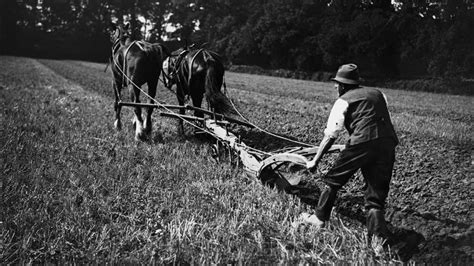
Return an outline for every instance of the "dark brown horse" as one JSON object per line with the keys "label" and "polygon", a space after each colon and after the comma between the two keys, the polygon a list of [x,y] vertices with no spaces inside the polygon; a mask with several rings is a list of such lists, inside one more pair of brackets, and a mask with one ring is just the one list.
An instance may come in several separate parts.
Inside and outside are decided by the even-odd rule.
{"label": "dark brown horse", "polygon": [[[225,113],[232,109],[228,99],[221,91],[223,83],[225,69],[220,56],[216,53],[206,49],[193,49],[189,50],[183,48],[176,51],[172,52],[171,56],[167,58],[163,64],[163,77],[165,85],[170,88],[176,83],[176,92],[178,101],[180,105],[184,105],[186,97],[190,96],[194,107],[201,107],[202,101],[205,95],[209,107],[216,113]],[[204,115],[200,112],[195,110],[195,115],[199,117]],[[184,132],[183,127],[183,122],[180,120],[180,126],[181,132]],[[180,113],[184,114],[185,110],[181,108]]]}
{"label": "dark brown horse", "polygon": [[[122,126],[120,113],[122,107],[118,104],[121,99],[121,93],[122,87],[128,87],[131,95],[131,102],[140,103],[140,91],[143,84],[147,83],[148,90],[146,98],[149,98],[149,103],[154,103],[158,81],[162,68],[163,61],[169,54],[165,47],[160,44],[152,44],[147,42],[131,40],[128,33],[128,26],[115,26],[111,37],[113,42],[111,61],[111,65],[113,74],[113,86],[115,94],[115,126],[119,131]],[[151,107],[147,108],[147,114],[143,122],[140,107],[134,107],[135,118],[133,122],[135,126],[135,140],[144,139],[151,133],[152,129],[151,117],[153,110]]]}

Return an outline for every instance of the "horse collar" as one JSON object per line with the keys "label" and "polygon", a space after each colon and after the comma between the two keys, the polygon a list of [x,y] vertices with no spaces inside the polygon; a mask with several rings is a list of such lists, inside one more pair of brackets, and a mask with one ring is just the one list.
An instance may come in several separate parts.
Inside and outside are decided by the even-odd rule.
{"label": "horse collar", "polygon": [[181,62],[184,58],[189,52],[189,50],[184,50],[177,55],[176,63],[174,64],[176,69],[181,63]]}
{"label": "horse collar", "polygon": [[184,50],[178,54],[178,57],[177,62],[179,63],[189,52],[189,50]]}
{"label": "horse collar", "polygon": [[135,41],[131,44],[135,43],[143,52],[144,50],[144,48],[145,42],[141,41]]}

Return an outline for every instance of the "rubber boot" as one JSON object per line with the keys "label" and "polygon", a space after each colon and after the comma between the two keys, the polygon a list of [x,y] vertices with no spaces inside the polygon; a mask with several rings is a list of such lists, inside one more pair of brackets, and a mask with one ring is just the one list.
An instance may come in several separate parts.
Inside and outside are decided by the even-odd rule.
{"label": "rubber boot", "polygon": [[383,210],[375,209],[370,209],[367,214],[367,222],[366,224],[368,232],[368,238],[369,242],[370,242],[373,235],[380,237],[384,239],[386,244],[390,239],[391,233],[388,228],[384,217],[384,212]]}
{"label": "rubber boot", "polygon": [[337,197],[337,193],[339,189],[331,186],[326,186],[325,190],[322,192],[319,198],[318,204],[316,208],[316,213],[317,217],[321,217],[319,218],[324,221],[328,221],[334,205],[335,201]]}

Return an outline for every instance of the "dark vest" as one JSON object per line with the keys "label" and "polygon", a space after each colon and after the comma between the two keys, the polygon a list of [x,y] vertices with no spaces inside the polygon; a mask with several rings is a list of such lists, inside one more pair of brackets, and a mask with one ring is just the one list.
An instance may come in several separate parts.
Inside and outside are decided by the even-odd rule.
{"label": "dark vest", "polygon": [[391,121],[386,102],[381,92],[376,89],[364,87],[350,90],[341,96],[340,98],[348,102],[349,105],[345,117],[345,126],[350,135],[349,140],[349,145],[354,145],[381,138],[392,138],[398,145],[398,139]]}

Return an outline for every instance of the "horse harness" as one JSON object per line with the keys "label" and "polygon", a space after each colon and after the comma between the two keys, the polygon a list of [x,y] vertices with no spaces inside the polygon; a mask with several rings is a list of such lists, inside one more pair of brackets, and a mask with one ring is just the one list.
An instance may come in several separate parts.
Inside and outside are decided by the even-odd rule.
{"label": "horse harness", "polygon": [[144,46],[146,43],[143,41],[134,41],[128,45],[123,55],[123,62],[121,67],[115,59],[114,56],[119,50],[120,48],[120,42],[118,39],[113,46],[112,49],[112,59],[114,63],[114,65],[120,69],[121,70],[122,80],[122,87],[126,85],[126,73],[125,75],[126,68],[126,58],[129,51],[131,47],[135,44],[138,46],[140,50],[145,51]]}
{"label": "horse harness", "polygon": [[[177,55],[176,63],[174,65],[173,74],[170,76],[176,76],[178,71],[183,72],[181,65],[182,65],[182,62],[186,56],[187,55],[188,55],[190,51],[186,49],[181,52]],[[196,52],[188,63],[187,65],[188,69],[188,73],[186,82],[186,86],[183,86],[187,89],[191,82],[192,74],[192,66],[196,58],[199,54],[203,52],[203,47]],[[180,81],[179,77],[176,77],[176,82],[180,84]],[[185,92],[186,95],[189,92]],[[183,74],[185,73],[180,73]]]}

